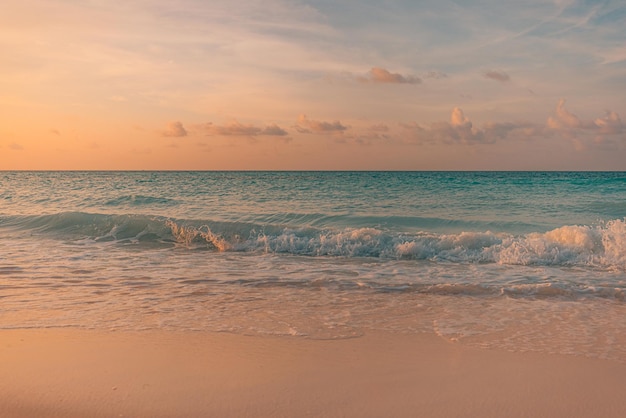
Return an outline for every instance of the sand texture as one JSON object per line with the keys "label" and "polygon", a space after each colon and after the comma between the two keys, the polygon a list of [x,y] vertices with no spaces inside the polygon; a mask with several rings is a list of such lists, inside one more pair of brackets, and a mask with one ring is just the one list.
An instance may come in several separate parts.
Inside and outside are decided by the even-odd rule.
{"label": "sand texture", "polygon": [[132,332],[106,332],[54,329],[50,330],[0,330],[0,417],[307,417],[626,417],[626,365],[604,360],[536,353],[514,353],[474,348],[446,341],[434,335],[412,335],[369,333],[360,338],[330,341],[311,340],[303,338],[244,336],[219,333]]}

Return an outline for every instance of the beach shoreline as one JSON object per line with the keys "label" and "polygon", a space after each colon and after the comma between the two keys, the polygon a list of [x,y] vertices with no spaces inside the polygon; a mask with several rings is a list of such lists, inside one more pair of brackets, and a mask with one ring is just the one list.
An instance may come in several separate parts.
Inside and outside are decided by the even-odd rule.
{"label": "beach shoreline", "polygon": [[15,417],[210,417],[290,417],[307,416],[344,417],[411,416],[448,417],[456,416],[511,417],[531,416],[570,417],[598,416],[611,417],[626,416],[626,398],[622,395],[626,382],[626,365],[611,361],[574,356],[537,353],[519,353],[471,347],[445,340],[433,334],[408,334],[368,331],[363,337],[337,340],[316,340],[298,337],[253,336],[206,332],[137,331],[103,331],[56,328],[56,329],[0,330],[0,416]]}

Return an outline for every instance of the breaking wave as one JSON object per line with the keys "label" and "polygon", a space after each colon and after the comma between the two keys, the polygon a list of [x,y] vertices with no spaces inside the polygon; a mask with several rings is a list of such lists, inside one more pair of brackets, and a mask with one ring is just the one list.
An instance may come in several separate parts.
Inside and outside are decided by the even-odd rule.
{"label": "breaking wave", "polygon": [[74,241],[93,242],[145,243],[183,248],[219,251],[276,253],[310,256],[353,257],[369,257],[387,259],[426,260],[436,262],[469,263],[492,263],[515,265],[579,266],[626,270],[626,219],[618,219],[593,225],[567,225],[549,231],[515,235],[507,233],[479,232],[462,232],[446,234],[429,232],[406,233],[380,228],[326,228],[304,227],[298,228],[253,223],[182,220],[141,215],[111,215],[76,212],[64,212],[52,215],[0,217],[0,227]]}

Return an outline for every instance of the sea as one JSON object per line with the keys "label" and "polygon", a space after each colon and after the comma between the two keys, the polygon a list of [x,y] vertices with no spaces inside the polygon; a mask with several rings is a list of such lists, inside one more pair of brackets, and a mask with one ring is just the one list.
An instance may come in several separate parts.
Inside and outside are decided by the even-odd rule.
{"label": "sea", "polygon": [[70,328],[109,331],[166,330],[188,332],[218,332],[290,338],[329,339],[358,338],[370,332],[411,334],[431,333],[455,344],[514,351],[565,354],[626,362],[626,172],[22,172],[0,172],[0,329]]}

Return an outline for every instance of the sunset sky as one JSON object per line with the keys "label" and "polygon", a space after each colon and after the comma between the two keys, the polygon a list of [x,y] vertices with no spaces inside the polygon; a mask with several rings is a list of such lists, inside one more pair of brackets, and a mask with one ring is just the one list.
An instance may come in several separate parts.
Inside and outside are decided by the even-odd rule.
{"label": "sunset sky", "polygon": [[0,169],[169,169],[220,170],[224,169],[455,170],[626,170],[626,127],[620,118],[626,116],[626,3],[622,0],[527,0],[371,0],[3,0],[0,9]]}

